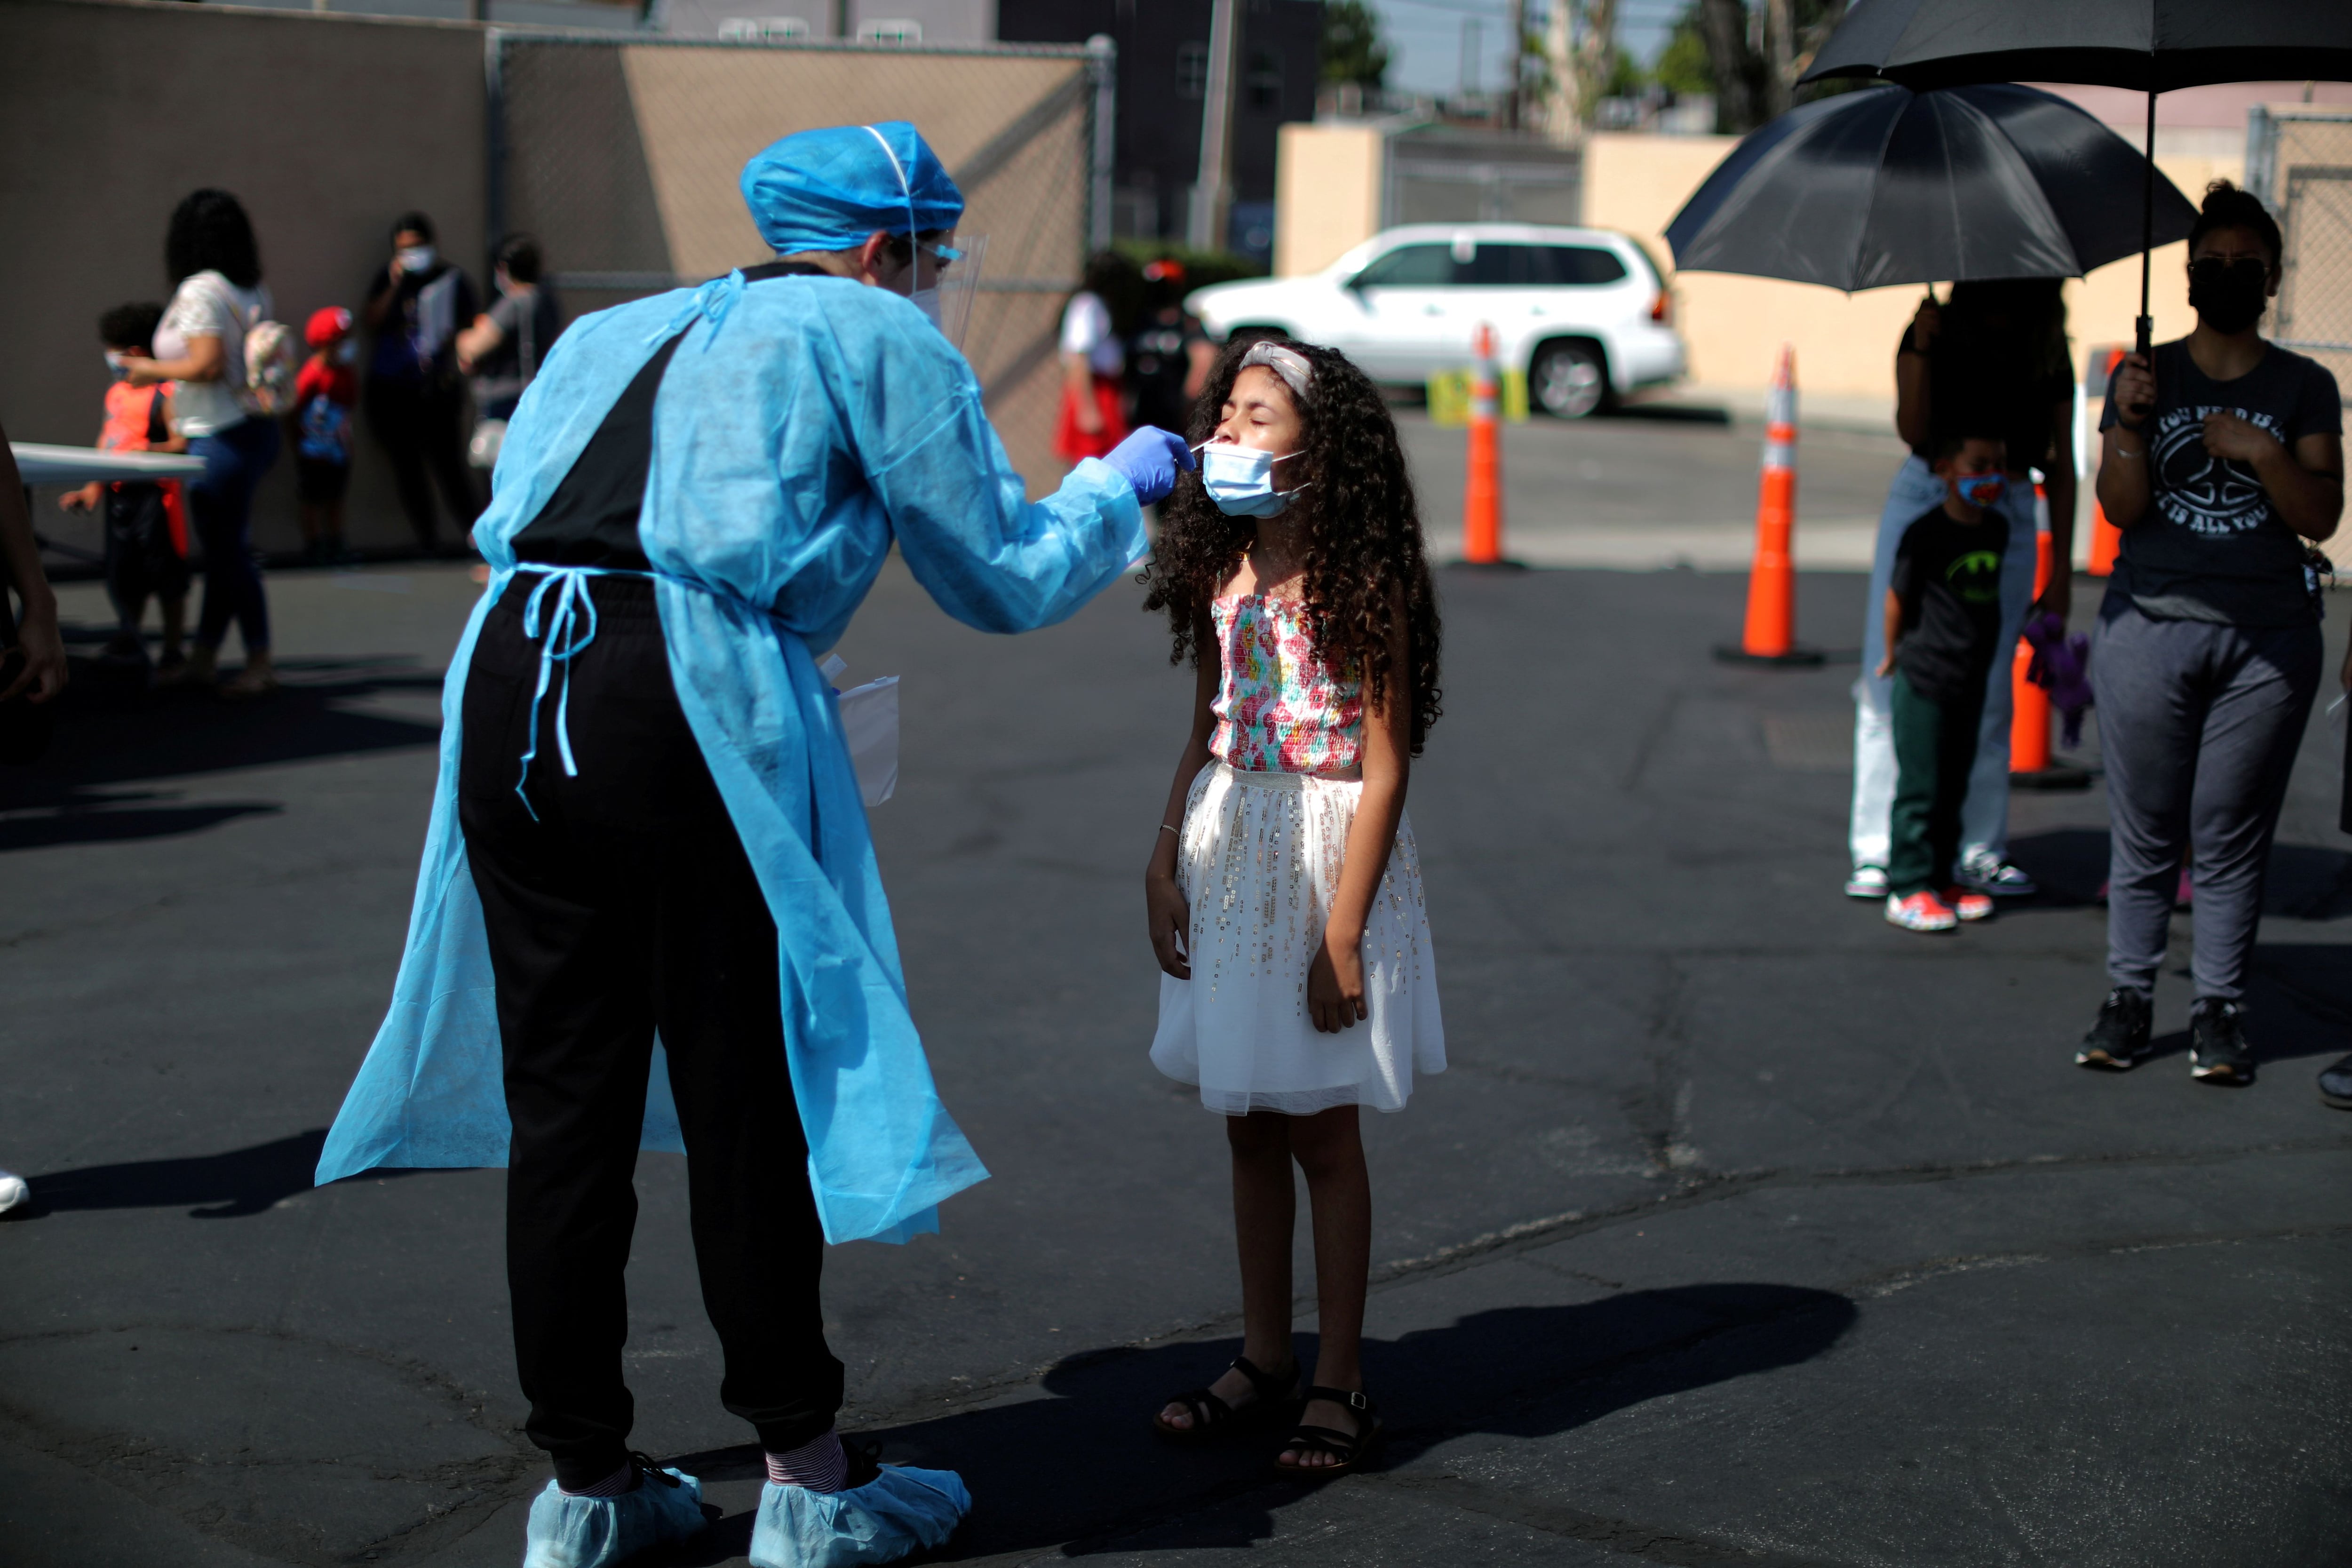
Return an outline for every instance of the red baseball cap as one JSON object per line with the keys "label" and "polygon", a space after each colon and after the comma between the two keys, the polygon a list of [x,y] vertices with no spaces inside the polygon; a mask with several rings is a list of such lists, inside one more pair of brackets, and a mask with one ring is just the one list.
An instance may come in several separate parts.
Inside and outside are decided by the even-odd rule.
{"label": "red baseball cap", "polygon": [[313,312],[306,323],[305,339],[308,345],[314,348],[324,347],[349,332],[354,320],[349,309],[339,307],[324,307]]}

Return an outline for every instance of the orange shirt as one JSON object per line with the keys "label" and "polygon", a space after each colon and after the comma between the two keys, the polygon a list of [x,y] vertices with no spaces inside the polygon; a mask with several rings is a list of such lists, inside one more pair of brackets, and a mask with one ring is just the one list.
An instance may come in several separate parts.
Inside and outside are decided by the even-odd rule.
{"label": "orange shirt", "polygon": [[151,440],[168,439],[168,429],[158,435],[155,404],[159,395],[168,391],[169,383],[135,387],[126,381],[112,383],[105,395],[106,418],[98,444],[100,449],[114,451],[142,451],[150,448]]}

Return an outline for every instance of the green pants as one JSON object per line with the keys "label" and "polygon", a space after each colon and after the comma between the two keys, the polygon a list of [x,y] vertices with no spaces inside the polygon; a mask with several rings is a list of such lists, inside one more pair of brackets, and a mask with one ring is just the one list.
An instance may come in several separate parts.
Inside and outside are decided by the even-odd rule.
{"label": "green pants", "polygon": [[1978,748],[1985,685],[1981,678],[1969,684],[1974,695],[1960,700],[1939,703],[1920,695],[1899,668],[1892,679],[1891,729],[1898,773],[1890,816],[1890,850],[1887,870],[1889,891],[1903,898],[1922,890],[1941,891],[1951,885],[1960,834],[1961,811]]}

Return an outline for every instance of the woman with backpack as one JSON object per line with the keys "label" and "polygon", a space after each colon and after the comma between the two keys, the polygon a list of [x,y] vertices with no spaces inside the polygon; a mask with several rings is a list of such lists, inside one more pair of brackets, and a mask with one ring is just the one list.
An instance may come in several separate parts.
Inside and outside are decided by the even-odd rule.
{"label": "woman with backpack", "polygon": [[276,689],[260,566],[249,539],[254,490],[279,454],[279,430],[267,405],[274,391],[250,384],[248,367],[252,352],[284,337],[273,321],[250,220],[236,196],[225,191],[205,187],[189,194],[174,209],[166,233],[166,265],[174,290],[153,337],[154,358],[128,358],[126,378],[134,385],[175,382],[173,426],[205,468],[184,489],[191,522],[204,550],[205,592],[198,626],[183,680],[210,686],[216,679],[218,648],[234,619],[247,656],[243,672],[217,688],[225,697],[251,697]]}

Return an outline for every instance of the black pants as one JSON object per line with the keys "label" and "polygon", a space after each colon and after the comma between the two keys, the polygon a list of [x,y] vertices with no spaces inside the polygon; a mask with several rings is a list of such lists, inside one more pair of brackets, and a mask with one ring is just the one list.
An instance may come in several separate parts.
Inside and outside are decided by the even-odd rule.
{"label": "black pants", "polygon": [[190,571],[173,544],[163,489],[152,483],[125,482],[110,486],[105,495],[104,568],[108,593],[123,635],[139,637],[145,602],[151,597],[165,600],[184,598],[189,589]]}
{"label": "black pants", "polygon": [[1982,713],[1984,679],[1974,680],[1971,697],[1940,702],[1923,697],[1899,668],[1892,680],[1892,740],[1897,765],[1897,781],[1890,815],[1889,890],[1905,897],[1922,890],[1942,891],[1951,886],[1961,828],[1961,814],[1978,748]]}
{"label": "black pants", "polygon": [[402,506],[422,547],[435,546],[436,528],[428,469],[454,519],[460,543],[479,512],[471,470],[465,458],[464,400],[455,387],[373,380],[365,387],[364,404],[372,429],[386,451]]}
{"label": "black pants", "polygon": [[723,1405],[755,1426],[765,1447],[789,1449],[824,1433],[841,1403],[844,1371],[824,1341],[818,1290],[823,1245],[782,1037],[776,931],[749,863],[675,697],[650,582],[596,580],[599,635],[572,663],[569,725],[579,776],[563,775],[555,738],[556,690],[541,703],[540,745],[528,784],[536,822],[515,794],[540,649],[521,634],[521,604],[539,579],[526,571],[488,616],[473,656],[464,699],[458,812],[493,963],[512,1137],[508,1184],[508,1260],[517,1353],[531,1440],[554,1457],[559,1481],[576,1488],[604,1478],[622,1464],[634,1408],[621,1366],[627,1320],[624,1279],[636,1209],[633,1187],[653,1038],[658,1027],[688,1151],[692,1229],[705,1306],[724,1350]]}

